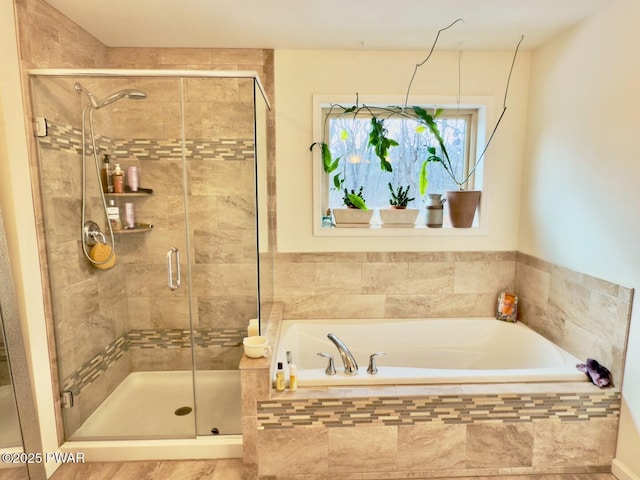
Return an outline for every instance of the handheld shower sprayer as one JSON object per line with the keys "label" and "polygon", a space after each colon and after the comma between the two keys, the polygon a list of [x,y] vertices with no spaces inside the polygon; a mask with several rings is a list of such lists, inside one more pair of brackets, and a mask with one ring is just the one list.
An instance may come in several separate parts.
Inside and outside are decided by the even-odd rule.
{"label": "handheld shower sprayer", "polygon": [[[107,258],[93,259],[87,249],[87,243],[84,236],[84,231],[86,223],[85,215],[86,207],[86,161],[88,152],[85,125],[87,112],[90,135],[90,145],[94,160],[98,181],[100,184],[100,169],[98,163],[98,151],[94,129],[93,118],[94,112],[123,98],[134,99],[144,99],[148,96],[142,90],[126,89],[118,91],[99,101],[95,95],[80,84],[76,82],[74,85],[74,90],[80,95],[84,92],[91,103],[82,108],[82,208],[81,217],[83,233],[83,238],[82,245],[84,254],[87,260],[96,268],[110,268],[113,264],[112,260],[115,254],[115,241],[111,224],[108,219],[106,199],[102,187],[100,190],[103,209],[107,224],[112,247]],[[105,239],[103,233],[101,238]]]}
{"label": "handheld shower sprayer", "polygon": [[89,99],[93,109],[99,109],[111,104],[123,98],[134,99],[144,99],[147,97],[146,93],[140,90],[132,89],[126,89],[118,91],[110,95],[103,99],[98,101],[94,94],[85,88],[79,83],[75,83],[74,86],[75,91],[79,94],[85,93]]}

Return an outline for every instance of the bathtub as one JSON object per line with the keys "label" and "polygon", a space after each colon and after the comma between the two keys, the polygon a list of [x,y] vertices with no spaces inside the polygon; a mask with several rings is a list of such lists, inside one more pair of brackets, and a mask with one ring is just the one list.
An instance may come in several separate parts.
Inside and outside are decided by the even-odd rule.
{"label": "bathtub", "polygon": [[[574,366],[581,361],[521,323],[509,323],[490,318],[449,318],[445,319],[323,320],[283,320],[276,356],[286,365],[287,351],[291,352],[292,361],[298,368],[298,386],[431,384],[572,381],[587,381],[587,377]],[[340,338],[352,352],[359,365],[358,375],[345,375],[342,360],[336,347],[326,336],[331,332]],[[327,359],[317,356],[318,351],[333,354],[337,373],[331,376],[326,374]],[[367,373],[369,357],[372,353],[381,351],[386,353],[376,358],[378,373],[373,375]]]}

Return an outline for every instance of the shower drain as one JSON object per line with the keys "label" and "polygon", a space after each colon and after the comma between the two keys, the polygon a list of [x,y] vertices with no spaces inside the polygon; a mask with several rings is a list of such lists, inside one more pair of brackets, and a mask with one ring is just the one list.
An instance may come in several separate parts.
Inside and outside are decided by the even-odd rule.
{"label": "shower drain", "polygon": [[183,406],[185,407],[181,407],[175,410],[174,414],[177,416],[183,416],[187,415],[192,412],[192,408],[188,406]]}

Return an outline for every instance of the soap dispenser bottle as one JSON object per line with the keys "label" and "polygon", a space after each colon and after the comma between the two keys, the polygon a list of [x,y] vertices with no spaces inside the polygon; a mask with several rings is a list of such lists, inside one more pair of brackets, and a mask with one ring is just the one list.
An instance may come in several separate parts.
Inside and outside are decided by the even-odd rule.
{"label": "soap dispenser bottle", "polygon": [[116,164],[115,169],[112,175],[113,189],[114,193],[124,193],[124,172],[120,169],[120,164]]}

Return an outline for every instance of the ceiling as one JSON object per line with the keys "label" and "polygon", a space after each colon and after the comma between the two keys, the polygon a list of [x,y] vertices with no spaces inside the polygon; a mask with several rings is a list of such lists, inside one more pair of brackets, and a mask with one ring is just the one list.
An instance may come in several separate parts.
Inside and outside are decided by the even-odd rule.
{"label": "ceiling", "polygon": [[580,22],[612,0],[307,0],[45,0],[109,47],[186,47],[231,48],[390,50],[429,50],[438,30],[450,24],[457,18],[465,19],[441,34],[437,49],[442,50],[512,50],[523,33],[525,38],[521,49],[533,50],[550,38]]}

